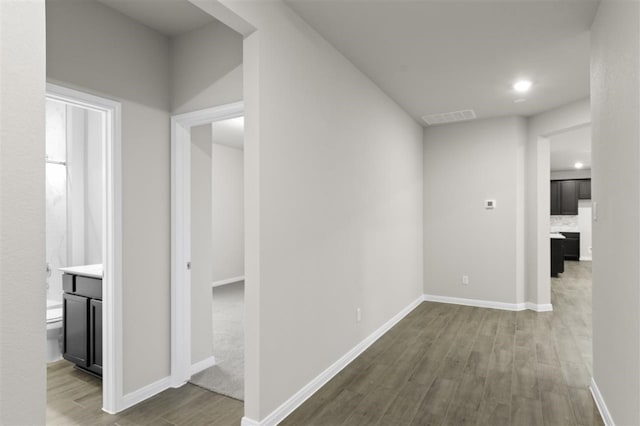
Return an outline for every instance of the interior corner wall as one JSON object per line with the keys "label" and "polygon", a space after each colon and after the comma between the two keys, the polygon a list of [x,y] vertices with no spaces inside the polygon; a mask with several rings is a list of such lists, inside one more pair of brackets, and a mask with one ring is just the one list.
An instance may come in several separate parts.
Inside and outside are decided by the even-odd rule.
{"label": "interior corner wall", "polygon": [[122,205],[123,239],[122,271],[124,343],[123,351],[124,393],[130,393],[170,375],[170,209],[169,42],[167,38],[111,9],[97,2],[70,0],[57,0],[46,2],[47,78],[52,82],[119,101],[122,105]]}
{"label": "interior corner wall", "polygon": [[0,1],[0,198],[0,425],[45,425],[46,397],[45,272],[45,248],[43,243],[45,238],[45,102],[45,4],[43,0],[25,2],[17,0]]}
{"label": "interior corner wall", "polygon": [[640,425],[640,262],[640,168],[640,79],[640,3],[602,0],[591,30],[591,89],[593,122],[592,127],[592,201],[597,204],[597,218],[593,225],[593,376],[615,425]]}
{"label": "interior corner wall", "polygon": [[[247,228],[246,300],[247,366],[245,416],[258,421],[263,419],[372,333],[422,295],[422,127],[282,2],[223,2],[257,29],[244,43],[245,55],[254,58],[244,62],[246,117],[245,147]],[[356,322],[356,308],[362,309],[362,322]]]}
{"label": "interior corner wall", "polygon": [[[526,120],[519,117],[506,117],[424,128],[424,294],[507,303],[523,303],[518,298],[517,285],[517,247],[519,243],[518,222],[518,194],[521,170],[518,159],[526,138]],[[495,209],[485,209],[483,202],[493,198],[496,202]],[[469,285],[462,285],[462,275],[469,276]]]}
{"label": "interior corner wall", "polygon": [[[212,212],[213,246],[211,259],[213,282],[218,282],[244,276],[244,167],[243,163],[244,151],[240,149],[219,144],[212,144]],[[214,134],[216,125],[214,122],[213,127]]]}
{"label": "interior corner wall", "polygon": [[212,275],[211,262],[213,249],[212,236],[212,140],[211,125],[207,124],[191,128],[191,266],[191,363],[194,364],[213,356],[212,294]]}
{"label": "interior corner wall", "polygon": [[171,92],[171,112],[175,114],[194,111],[215,106],[241,101],[243,82],[242,61],[243,53],[242,48],[243,40],[242,36],[220,22],[216,21],[185,34],[172,38],[170,42],[171,52],[172,87]]}
{"label": "interior corner wall", "polygon": [[549,240],[550,222],[550,158],[549,137],[565,130],[586,125],[591,122],[590,100],[586,98],[528,118],[528,131],[525,156],[525,248],[524,252],[526,257],[525,270],[526,286],[525,299],[529,302],[541,305],[550,304],[550,244]]}

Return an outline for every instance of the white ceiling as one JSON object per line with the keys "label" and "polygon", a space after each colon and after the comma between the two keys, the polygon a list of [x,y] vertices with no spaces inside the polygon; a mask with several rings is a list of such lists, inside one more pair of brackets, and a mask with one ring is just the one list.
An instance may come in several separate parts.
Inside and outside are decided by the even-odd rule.
{"label": "white ceiling", "polygon": [[591,127],[587,126],[581,128],[561,133],[550,138],[550,161],[551,171],[575,170],[574,165],[577,161],[584,164],[584,169],[591,169]]}
{"label": "white ceiling", "polygon": [[[425,114],[471,109],[475,110],[479,118],[509,115],[528,116],[589,96],[589,29],[597,9],[597,0],[518,0],[408,1],[386,0],[373,1],[351,0],[285,0],[290,6],[399,104],[417,119]],[[529,95],[521,96],[512,91],[511,86],[517,78],[530,78],[534,85]],[[514,103],[519,98],[525,98],[526,102]]]}
{"label": "white ceiling", "polygon": [[224,145],[234,148],[243,149],[244,143],[244,117],[239,117],[237,118],[229,119],[212,123],[212,143]]}
{"label": "white ceiling", "polygon": [[97,0],[101,3],[116,10],[132,19],[141,23],[164,35],[171,37],[184,34],[211,22],[216,21],[213,17],[191,3],[187,0]]}

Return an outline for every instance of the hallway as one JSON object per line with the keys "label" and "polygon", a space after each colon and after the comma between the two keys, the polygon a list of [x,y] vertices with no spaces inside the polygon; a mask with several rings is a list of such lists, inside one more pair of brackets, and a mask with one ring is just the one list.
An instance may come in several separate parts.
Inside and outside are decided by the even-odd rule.
{"label": "hallway", "polygon": [[282,425],[470,425],[599,425],[603,424],[588,388],[591,375],[591,262],[567,262],[564,276],[552,280],[552,301],[555,312],[539,313],[528,311],[514,312],[426,302],[422,304],[285,420]]}
{"label": "hallway", "polygon": [[[350,425],[570,425],[593,426],[603,424],[588,388],[591,375],[591,262],[566,262],[566,272],[552,281],[552,300],[554,313],[514,312],[427,302],[423,303],[281,423],[292,426],[321,425],[325,426]],[[178,389],[170,389],[141,404],[115,416],[101,412],[101,389],[99,380],[75,370],[65,360],[49,365],[47,424],[56,425],[238,425],[242,415],[243,403],[188,384]]]}

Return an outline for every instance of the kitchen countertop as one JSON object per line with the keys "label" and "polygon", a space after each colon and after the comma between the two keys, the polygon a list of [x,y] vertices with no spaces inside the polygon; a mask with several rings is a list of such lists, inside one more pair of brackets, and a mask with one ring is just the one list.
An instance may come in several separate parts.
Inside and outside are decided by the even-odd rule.
{"label": "kitchen countertop", "polygon": [[60,271],[70,274],[103,279],[103,264],[94,264],[92,265],[86,265],[67,267],[63,268],[59,268]]}
{"label": "kitchen countertop", "polygon": [[551,239],[566,239],[566,237],[561,234],[557,233],[551,233],[550,236]]}

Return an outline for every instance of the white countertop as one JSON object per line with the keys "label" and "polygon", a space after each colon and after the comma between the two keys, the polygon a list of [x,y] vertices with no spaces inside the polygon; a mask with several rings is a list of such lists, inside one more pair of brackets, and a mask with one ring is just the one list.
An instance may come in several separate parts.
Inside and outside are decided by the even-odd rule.
{"label": "white countertop", "polygon": [[67,267],[63,268],[59,268],[60,271],[71,274],[103,279],[103,264],[94,264],[92,265],[86,265]]}
{"label": "white countertop", "polygon": [[552,226],[550,230],[551,233],[568,232],[579,232],[579,228],[575,226]]}
{"label": "white countertop", "polygon": [[550,236],[551,239],[566,239],[566,237],[561,234],[557,233],[551,233]]}

